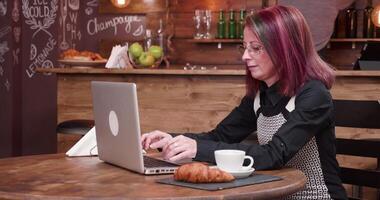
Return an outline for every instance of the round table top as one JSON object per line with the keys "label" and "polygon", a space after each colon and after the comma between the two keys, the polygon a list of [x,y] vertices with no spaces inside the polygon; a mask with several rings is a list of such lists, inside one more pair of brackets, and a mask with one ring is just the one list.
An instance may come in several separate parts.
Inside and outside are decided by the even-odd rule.
{"label": "round table top", "polygon": [[248,198],[261,199],[272,199],[289,195],[302,189],[306,183],[306,177],[301,171],[290,168],[285,168],[280,170],[260,171],[254,173],[268,174],[278,176],[283,180],[234,188],[215,191],[209,191],[156,183],[154,180],[172,176],[168,175],[147,176],[138,174],[121,168],[110,165],[99,160],[98,157],[79,157],[69,158],[62,154],[50,154],[48,155],[26,156],[0,159],[0,199],[31,199],[35,198],[52,199],[90,199],[105,198],[128,199],[225,199],[244,199]]}

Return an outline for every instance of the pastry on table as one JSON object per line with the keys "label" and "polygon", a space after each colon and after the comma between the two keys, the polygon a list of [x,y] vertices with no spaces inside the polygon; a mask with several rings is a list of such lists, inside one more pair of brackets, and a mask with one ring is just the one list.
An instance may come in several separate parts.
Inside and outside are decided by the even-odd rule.
{"label": "pastry on table", "polygon": [[97,61],[106,60],[99,54],[94,52],[88,51],[80,51],[73,49],[69,49],[61,53],[60,57],[61,59],[70,60],[89,61]]}
{"label": "pastry on table", "polygon": [[174,174],[174,179],[178,181],[188,182],[193,183],[215,183],[230,182],[234,180],[235,178],[229,173],[216,168],[211,168],[205,164],[197,162],[193,162],[195,163],[191,163],[183,165],[178,168]]}

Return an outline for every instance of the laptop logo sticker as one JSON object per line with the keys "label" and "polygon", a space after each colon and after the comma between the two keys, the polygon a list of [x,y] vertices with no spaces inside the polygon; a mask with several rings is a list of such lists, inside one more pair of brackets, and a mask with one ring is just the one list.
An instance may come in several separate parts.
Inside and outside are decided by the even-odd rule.
{"label": "laptop logo sticker", "polygon": [[118,119],[117,115],[115,111],[111,110],[109,114],[109,125],[112,135],[117,136],[119,132],[119,126]]}

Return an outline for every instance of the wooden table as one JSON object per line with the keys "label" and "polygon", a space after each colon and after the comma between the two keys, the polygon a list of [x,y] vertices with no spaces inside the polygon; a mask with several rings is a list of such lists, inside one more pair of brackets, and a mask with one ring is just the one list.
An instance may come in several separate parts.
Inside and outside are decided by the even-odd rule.
{"label": "wooden table", "polygon": [[30,156],[9,158],[0,160],[0,199],[102,199],[106,198],[121,199],[249,199],[274,199],[288,195],[300,190],[305,186],[306,178],[301,171],[289,168],[280,170],[266,171],[261,171],[257,173],[269,174],[282,177],[283,180],[231,189],[227,189],[218,191],[207,191],[188,188],[155,183],[156,179],[170,176],[172,175],[146,176],[140,175],[121,168],[112,166],[101,161],[96,157],[91,157],[69,158],[61,154]]}

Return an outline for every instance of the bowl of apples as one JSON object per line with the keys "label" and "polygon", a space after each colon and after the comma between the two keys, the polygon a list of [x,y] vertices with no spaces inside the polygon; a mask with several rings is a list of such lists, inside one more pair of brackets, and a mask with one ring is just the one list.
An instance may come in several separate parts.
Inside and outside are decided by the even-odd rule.
{"label": "bowl of apples", "polygon": [[163,50],[160,46],[154,45],[150,46],[147,51],[146,50],[145,52],[143,47],[139,42],[135,42],[129,46],[128,50],[128,54],[129,60],[133,67],[136,68],[157,68],[161,63],[163,59],[164,55]]}

